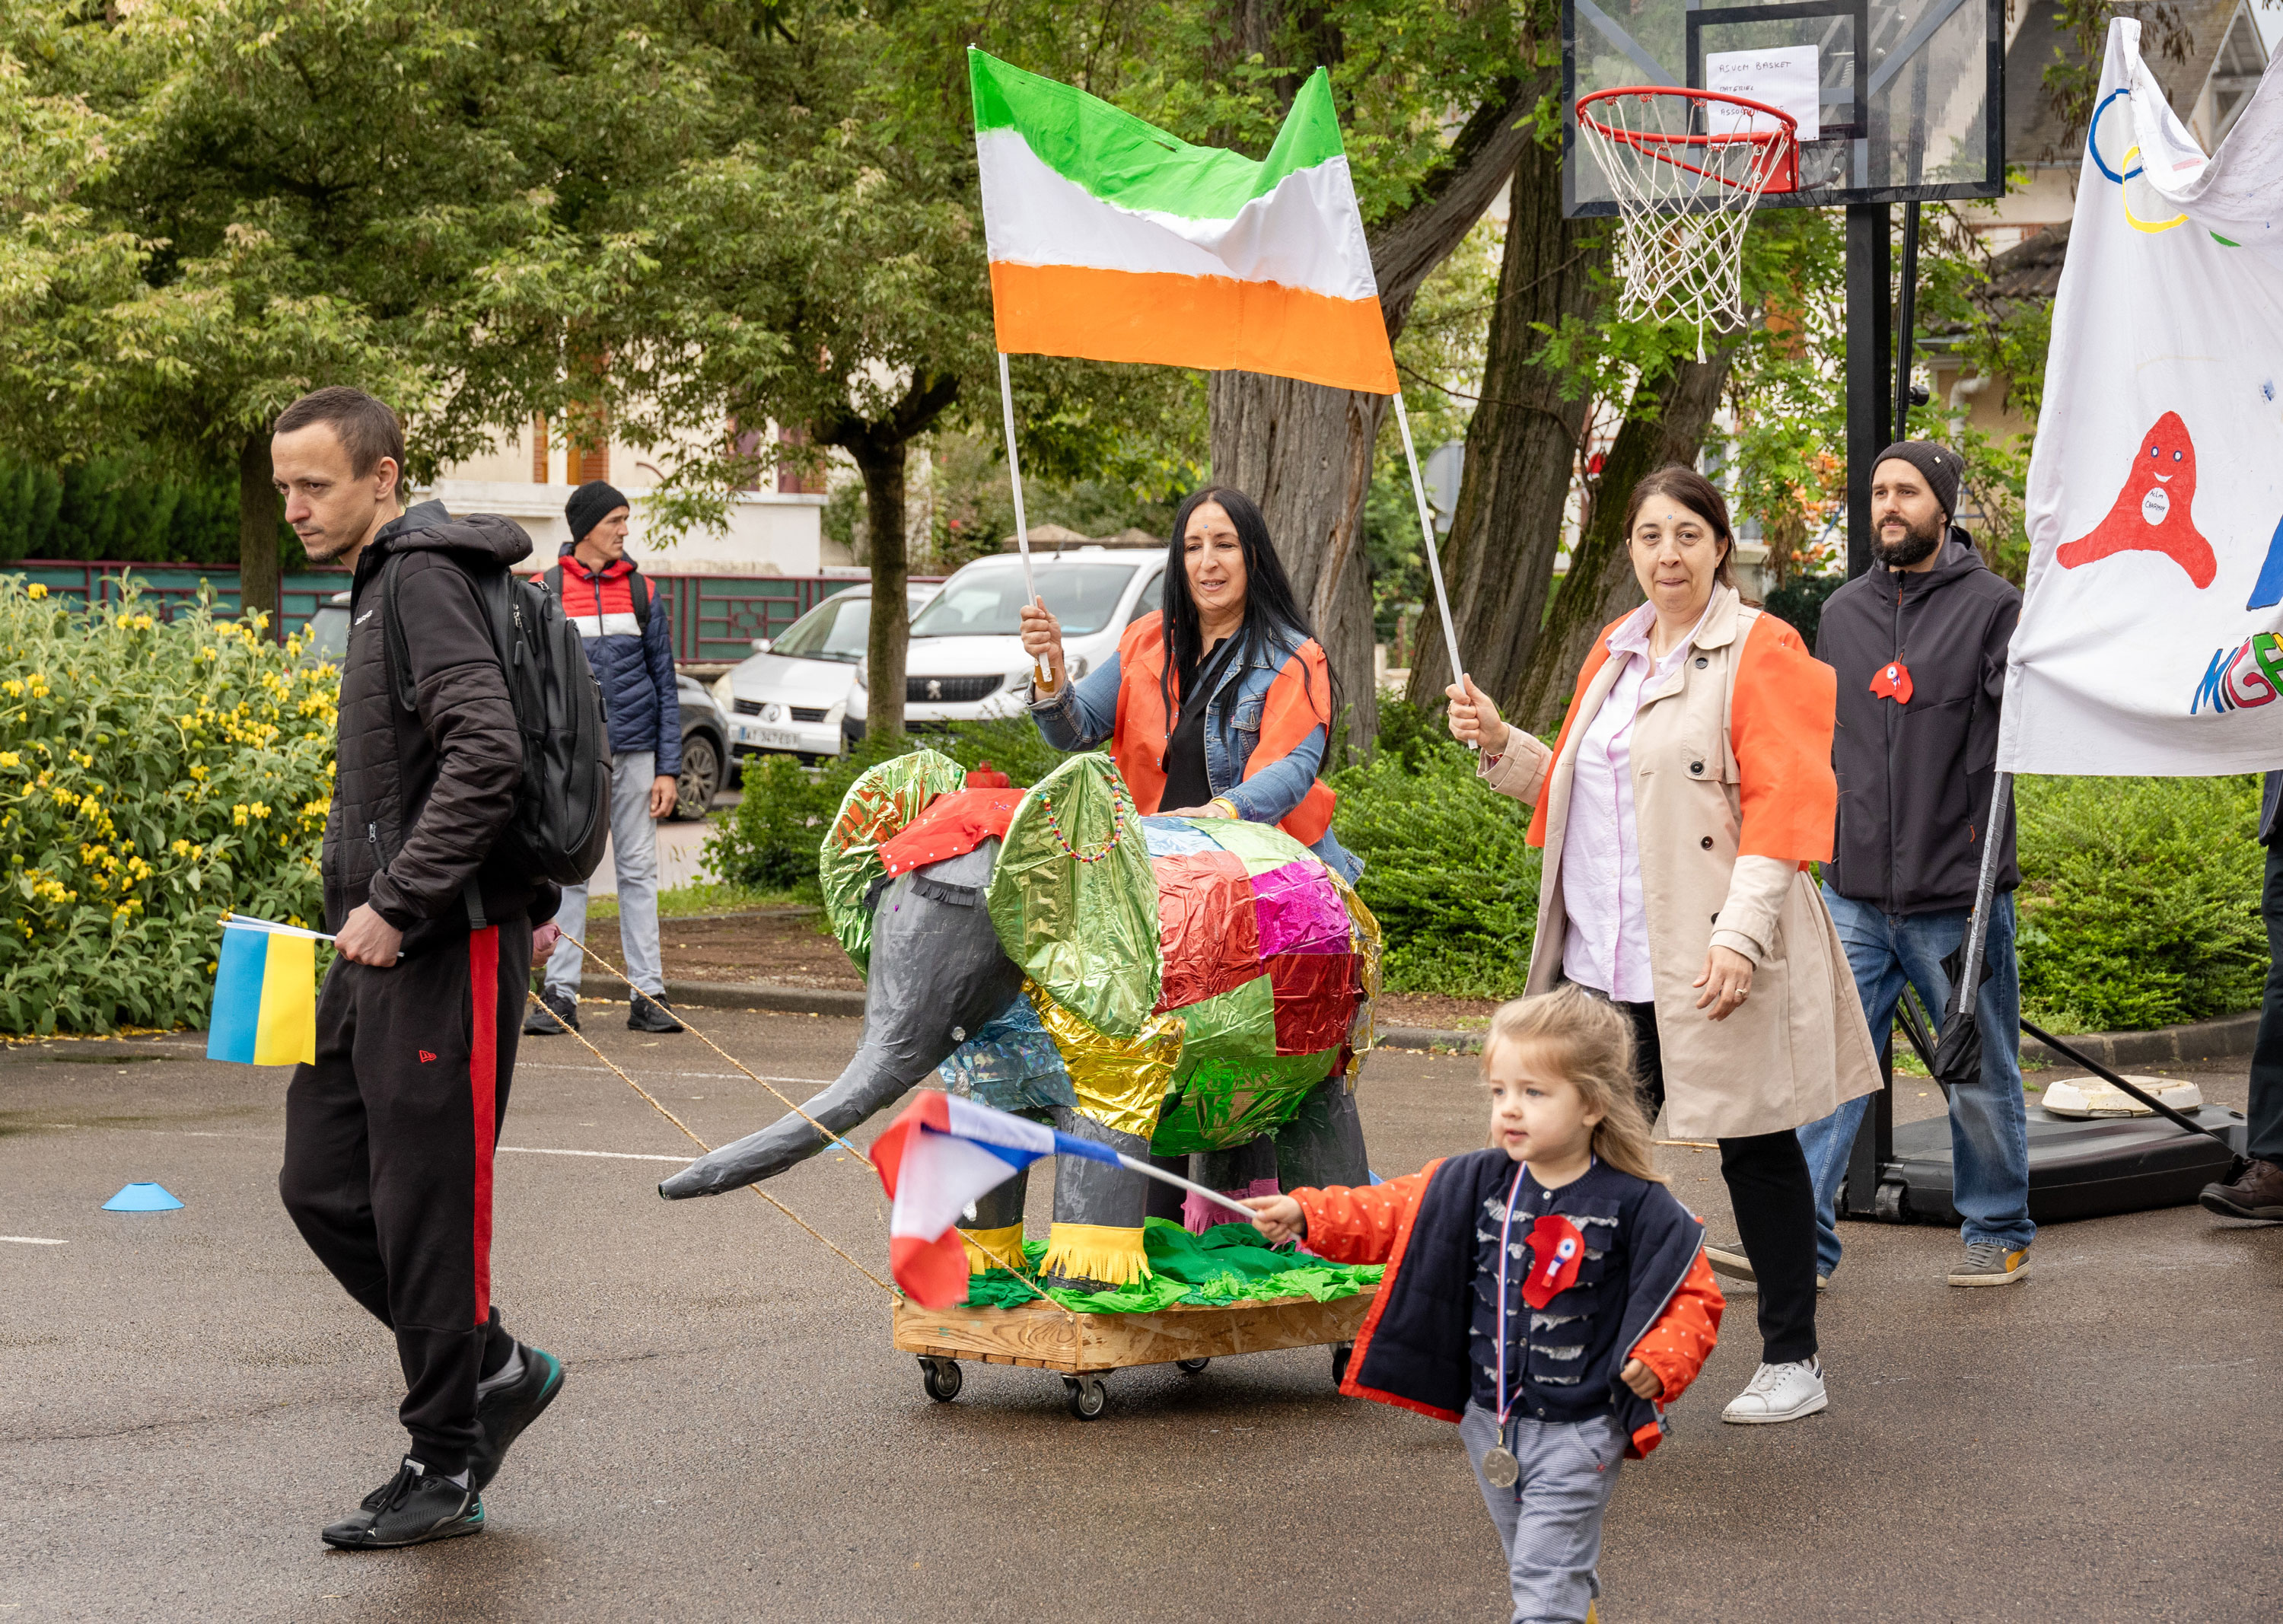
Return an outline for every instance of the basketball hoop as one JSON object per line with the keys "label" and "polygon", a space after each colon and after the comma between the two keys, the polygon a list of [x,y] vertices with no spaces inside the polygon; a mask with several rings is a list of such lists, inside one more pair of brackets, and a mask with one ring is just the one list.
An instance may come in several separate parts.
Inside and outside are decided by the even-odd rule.
{"label": "basketball hoop", "polygon": [[1589,93],[1576,104],[1579,135],[1606,175],[1621,219],[1613,251],[1623,316],[1693,324],[1698,331],[1698,361],[1704,361],[1703,327],[1741,324],[1741,247],[1752,210],[1764,194],[1791,192],[1798,188],[1796,121],[1776,107],[1742,97],[1670,86],[1630,86]]}

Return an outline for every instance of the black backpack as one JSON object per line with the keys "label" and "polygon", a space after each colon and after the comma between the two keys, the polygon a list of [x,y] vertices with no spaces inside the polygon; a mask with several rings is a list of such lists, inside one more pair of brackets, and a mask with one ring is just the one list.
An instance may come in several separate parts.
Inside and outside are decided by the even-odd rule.
{"label": "black backpack", "polygon": [[[580,636],[564,613],[559,598],[543,586],[503,567],[466,571],[486,608],[523,743],[524,769],[514,810],[493,849],[529,873],[563,886],[583,885],[599,863],[609,836],[610,761],[600,687],[589,668]],[[416,709],[409,655],[397,608],[395,559],[384,571],[388,629],[401,703]],[[472,925],[482,927],[481,910],[472,878],[467,891]]]}

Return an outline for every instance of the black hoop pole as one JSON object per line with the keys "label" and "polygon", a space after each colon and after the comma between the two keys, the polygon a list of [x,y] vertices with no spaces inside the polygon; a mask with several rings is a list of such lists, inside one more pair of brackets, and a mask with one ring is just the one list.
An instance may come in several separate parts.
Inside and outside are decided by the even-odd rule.
{"label": "black hoop pole", "polygon": [[1911,405],[1911,379],[1914,356],[1914,310],[1921,207],[1918,199],[1906,203],[1899,301],[1895,320],[1896,384],[1892,430],[1897,440],[1908,440],[1908,416]]}

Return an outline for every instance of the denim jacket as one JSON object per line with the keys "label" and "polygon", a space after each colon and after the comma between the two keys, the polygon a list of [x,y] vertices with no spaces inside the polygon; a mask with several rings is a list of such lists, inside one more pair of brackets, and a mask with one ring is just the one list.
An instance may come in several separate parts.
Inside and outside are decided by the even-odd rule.
{"label": "denim jacket", "polygon": [[[1277,627],[1233,676],[1225,676],[1209,699],[1204,739],[1208,783],[1214,796],[1227,800],[1246,821],[1278,824],[1297,808],[1316,781],[1328,742],[1328,729],[1319,725],[1300,746],[1250,777],[1245,771],[1259,739],[1262,713],[1268,690],[1301,647],[1302,639]],[[1114,652],[1084,678],[1041,696],[1032,685],[1030,710],[1045,741],[1060,751],[1075,752],[1096,748],[1113,736],[1123,679],[1121,656]],[[1352,885],[1363,870],[1363,861],[1344,849],[1329,827],[1311,849]]]}

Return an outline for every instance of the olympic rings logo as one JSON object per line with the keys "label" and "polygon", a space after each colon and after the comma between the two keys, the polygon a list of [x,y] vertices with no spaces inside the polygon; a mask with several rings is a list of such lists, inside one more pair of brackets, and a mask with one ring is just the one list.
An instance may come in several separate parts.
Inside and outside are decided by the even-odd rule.
{"label": "olympic rings logo", "polygon": [[[2119,87],[2100,100],[2092,118],[2087,135],[2087,153],[2102,176],[2119,188],[2120,203],[2127,223],[2136,230],[2151,235],[2159,234],[2187,223],[2188,217],[2184,211],[2169,219],[2144,219],[2134,212],[2131,199],[2131,182],[2145,177],[2145,165],[2139,161],[2142,150],[2137,144],[2127,147],[2114,166],[2104,153],[2100,144],[2101,120],[2113,103],[2131,94],[2130,87]],[[2230,247],[2240,246],[2238,243],[2210,231],[2213,241]]]}

